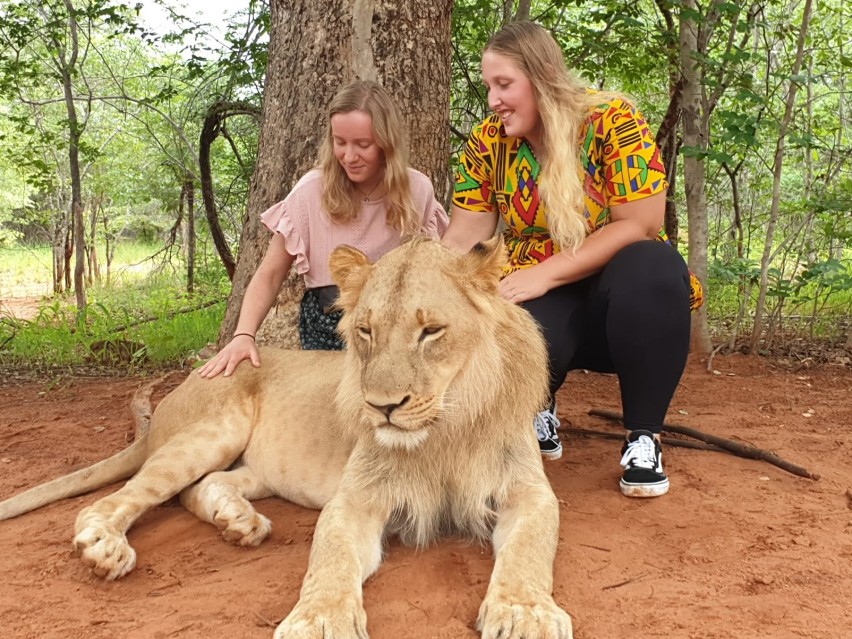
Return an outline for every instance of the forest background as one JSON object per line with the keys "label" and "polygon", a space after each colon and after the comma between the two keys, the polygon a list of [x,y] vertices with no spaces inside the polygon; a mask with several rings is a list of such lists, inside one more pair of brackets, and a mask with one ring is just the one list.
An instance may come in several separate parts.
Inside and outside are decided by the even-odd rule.
{"label": "forest background", "polygon": [[[651,124],[671,175],[666,227],[671,239],[705,283],[708,301],[694,319],[694,350],[704,353],[736,350],[849,365],[852,348],[852,182],[847,71],[852,65],[848,24],[852,8],[841,0],[752,2],[641,0],[523,2],[472,0],[442,3],[413,1],[403,10],[382,2],[244,2],[231,16],[212,25],[167,0],[156,0],[169,17],[167,30],[152,31],[140,17],[140,6],[106,0],[4,0],[0,5],[0,345],[0,365],[48,367],[101,363],[135,366],[176,362],[225,336],[257,255],[243,249],[265,241],[256,231],[257,191],[265,173],[257,167],[265,127],[277,127],[290,142],[277,147],[277,154],[294,161],[281,169],[274,190],[281,194],[316,157],[315,138],[304,137],[263,98],[272,85],[266,72],[288,53],[275,16],[307,34],[330,13],[371,9],[374,26],[382,11],[424,12],[416,41],[391,46],[437,47],[433,65],[448,72],[425,78],[396,71],[397,80],[436,89],[401,96],[412,130],[414,164],[433,178],[439,198],[449,202],[453,164],[471,126],[488,112],[479,74],[479,55],[489,36],[508,20],[531,18],[553,30],[572,66],[592,85],[631,94]],[[302,88],[298,106],[314,130],[321,131],[323,107],[338,82],[312,83],[292,77]],[[270,340],[285,343],[299,286],[291,279],[278,310],[285,328]],[[446,137],[429,132],[436,144],[423,143],[416,128],[435,111]],[[15,299],[34,300],[32,313],[17,313]]]}

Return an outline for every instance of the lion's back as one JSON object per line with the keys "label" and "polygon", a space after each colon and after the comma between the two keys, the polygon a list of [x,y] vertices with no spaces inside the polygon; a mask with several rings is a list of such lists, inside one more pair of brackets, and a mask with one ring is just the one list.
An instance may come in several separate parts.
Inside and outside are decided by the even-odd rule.
{"label": "lion's back", "polygon": [[212,421],[226,414],[259,423],[268,416],[302,414],[314,409],[322,410],[324,406],[330,406],[339,377],[341,352],[283,350],[285,349],[260,348],[261,365],[256,368],[247,361],[242,362],[231,376],[220,375],[207,379],[195,373],[190,374],[184,382],[161,401],[154,411],[151,430],[151,444],[154,449],[185,429],[185,425],[202,423],[208,417]]}
{"label": "lion's back", "polygon": [[262,367],[253,370],[250,380],[256,394],[254,431],[243,455],[243,462],[252,467],[263,483],[271,487],[276,495],[305,506],[318,508],[323,506],[336,488],[353,445],[340,425],[335,404],[335,397],[343,369],[345,356],[342,352],[322,351],[287,351],[267,348],[261,350]]}

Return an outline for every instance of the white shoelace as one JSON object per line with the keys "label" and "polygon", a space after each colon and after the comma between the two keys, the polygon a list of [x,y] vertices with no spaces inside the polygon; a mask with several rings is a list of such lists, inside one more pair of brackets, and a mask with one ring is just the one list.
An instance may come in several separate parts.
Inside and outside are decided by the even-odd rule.
{"label": "white shoelace", "polygon": [[560,426],[560,422],[557,416],[548,410],[545,410],[538,413],[534,419],[534,426],[536,431],[537,437],[539,441],[544,441],[555,438],[556,434],[556,429]]}
{"label": "white shoelace", "polygon": [[657,464],[656,447],[654,439],[645,435],[643,435],[634,441],[629,443],[620,463],[623,468],[628,468],[631,464],[635,467],[650,469],[655,469]]}

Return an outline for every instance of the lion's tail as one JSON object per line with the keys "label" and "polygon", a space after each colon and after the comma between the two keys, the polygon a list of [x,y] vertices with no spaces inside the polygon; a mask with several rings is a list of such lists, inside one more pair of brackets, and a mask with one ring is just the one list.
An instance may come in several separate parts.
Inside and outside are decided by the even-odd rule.
{"label": "lion's tail", "polygon": [[130,477],[140,469],[147,457],[148,430],[151,416],[150,405],[150,396],[154,387],[164,378],[160,378],[139,389],[130,404],[135,424],[136,436],[132,445],[109,458],[82,469],[27,490],[0,503],[0,521],[10,519],[63,499],[83,494]]}

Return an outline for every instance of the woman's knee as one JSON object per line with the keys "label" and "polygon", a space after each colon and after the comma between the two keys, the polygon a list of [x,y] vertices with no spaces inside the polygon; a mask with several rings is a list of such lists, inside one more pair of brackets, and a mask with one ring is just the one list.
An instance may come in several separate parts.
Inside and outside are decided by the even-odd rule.
{"label": "woman's knee", "polygon": [[672,246],[659,241],[649,240],[633,243],[620,250],[605,267],[601,275],[601,283],[612,291],[623,291],[645,295],[672,295],[678,297],[684,296],[688,304],[689,290],[689,273],[683,258]]}

